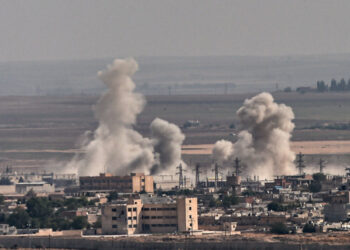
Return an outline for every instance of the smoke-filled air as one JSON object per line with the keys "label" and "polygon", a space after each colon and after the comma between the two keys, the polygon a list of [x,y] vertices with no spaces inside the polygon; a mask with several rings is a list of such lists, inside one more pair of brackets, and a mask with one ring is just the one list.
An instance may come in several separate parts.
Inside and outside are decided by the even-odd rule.
{"label": "smoke-filled air", "polygon": [[237,140],[234,144],[229,141],[221,140],[215,143],[212,154],[213,159],[220,164],[232,163],[236,157],[241,160],[243,168],[243,174],[252,176],[256,175],[262,178],[270,178],[275,175],[283,175],[295,173],[295,167],[293,163],[295,158],[295,154],[290,147],[290,142],[291,134],[294,128],[294,124],[292,121],[294,118],[294,114],[291,108],[283,104],[277,104],[270,93],[262,93],[245,100],[243,105],[236,113],[239,120],[239,131]]}
{"label": "smoke-filled air", "polygon": [[181,162],[181,146],[185,137],[177,126],[161,119],[157,118],[152,122],[150,127],[152,138],[145,138],[133,128],[136,125],[137,117],[142,111],[146,103],[144,96],[134,92],[135,84],[130,77],[138,70],[138,65],[135,59],[117,59],[103,71],[98,72],[98,76],[107,87],[106,93],[101,96],[94,109],[95,116],[99,123],[97,128],[90,137],[85,139],[82,148],[83,154],[76,155],[66,167],[66,170],[75,171],[80,175],[97,175],[102,172],[108,172],[114,174],[121,175],[128,174],[133,171],[142,171],[146,173],[151,172],[155,174],[176,166]]}

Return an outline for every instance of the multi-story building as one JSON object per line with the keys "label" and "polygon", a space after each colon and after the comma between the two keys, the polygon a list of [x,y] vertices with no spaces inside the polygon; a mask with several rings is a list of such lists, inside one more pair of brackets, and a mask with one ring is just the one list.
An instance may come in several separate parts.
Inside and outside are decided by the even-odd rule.
{"label": "multi-story building", "polygon": [[324,212],[325,220],[329,222],[336,222],[347,221],[350,217],[350,192],[348,191],[344,191],[346,192],[341,192],[331,196],[329,204],[327,204],[324,208]]}
{"label": "multi-story building", "polygon": [[89,192],[93,191],[104,192],[116,191],[122,193],[133,193],[142,192],[153,193],[154,189],[153,184],[153,176],[147,176],[142,173],[132,173],[128,176],[114,176],[110,174],[101,174],[98,176],[84,176],[80,177],[80,190],[83,191]]}
{"label": "multi-story building", "polygon": [[141,195],[140,198],[131,198],[126,204],[109,204],[103,207],[102,208],[102,234],[124,234],[147,233],[163,233],[182,232],[198,230],[197,202],[197,198],[181,197],[176,200],[176,201],[168,197],[152,197],[145,195]]}

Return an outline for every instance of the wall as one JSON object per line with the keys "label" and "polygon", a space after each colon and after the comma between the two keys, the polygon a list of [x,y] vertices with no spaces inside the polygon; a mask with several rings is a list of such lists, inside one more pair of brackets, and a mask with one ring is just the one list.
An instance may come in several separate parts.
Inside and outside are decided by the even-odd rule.
{"label": "wall", "polygon": [[189,238],[179,242],[166,241],[166,238],[161,242],[145,242],[134,240],[131,238],[124,240],[117,239],[113,240],[112,239],[84,238],[52,237],[42,237],[0,236],[0,247],[7,248],[41,248],[88,249],[94,249],[98,250],[103,249],[144,249],[148,250],[165,249],[171,250],[180,249],[188,250],[197,249],[210,249],[214,250],[229,249],[236,250],[240,249],[253,250],[292,250],[296,249],[311,250],[337,250],[344,249],[344,245],[332,245],[310,244],[291,244],[276,242],[243,241],[231,238],[227,238],[225,241],[195,241],[195,238]]}

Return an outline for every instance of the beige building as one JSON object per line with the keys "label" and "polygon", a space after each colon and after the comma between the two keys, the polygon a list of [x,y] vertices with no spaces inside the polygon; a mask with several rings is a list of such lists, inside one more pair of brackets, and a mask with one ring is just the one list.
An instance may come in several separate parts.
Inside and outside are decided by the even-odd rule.
{"label": "beige building", "polygon": [[110,174],[101,174],[98,176],[84,176],[80,177],[80,191],[98,191],[103,192],[116,191],[122,193],[133,193],[142,192],[153,193],[154,190],[153,185],[153,176],[147,176],[142,173],[132,173],[128,176],[114,176]]}
{"label": "beige building", "polygon": [[176,200],[176,201],[168,197],[153,197],[146,195],[141,195],[141,198],[131,198],[126,204],[109,204],[103,207],[102,208],[102,234],[124,234],[147,233],[164,233],[181,232],[198,230],[197,202],[197,198],[181,197]]}

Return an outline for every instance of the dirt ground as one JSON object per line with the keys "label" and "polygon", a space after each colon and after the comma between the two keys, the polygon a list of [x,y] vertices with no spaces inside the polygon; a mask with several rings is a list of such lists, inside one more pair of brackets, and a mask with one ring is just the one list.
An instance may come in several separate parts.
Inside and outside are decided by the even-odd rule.
{"label": "dirt ground", "polygon": [[[323,155],[346,154],[350,154],[350,140],[341,140],[337,141],[295,141],[291,142],[291,146],[292,150],[296,153],[302,152],[303,154],[314,155],[319,154]],[[182,148],[182,154],[189,155],[207,155],[211,154],[212,149],[214,145],[212,144],[200,144],[196,145],[184,145]]]}

